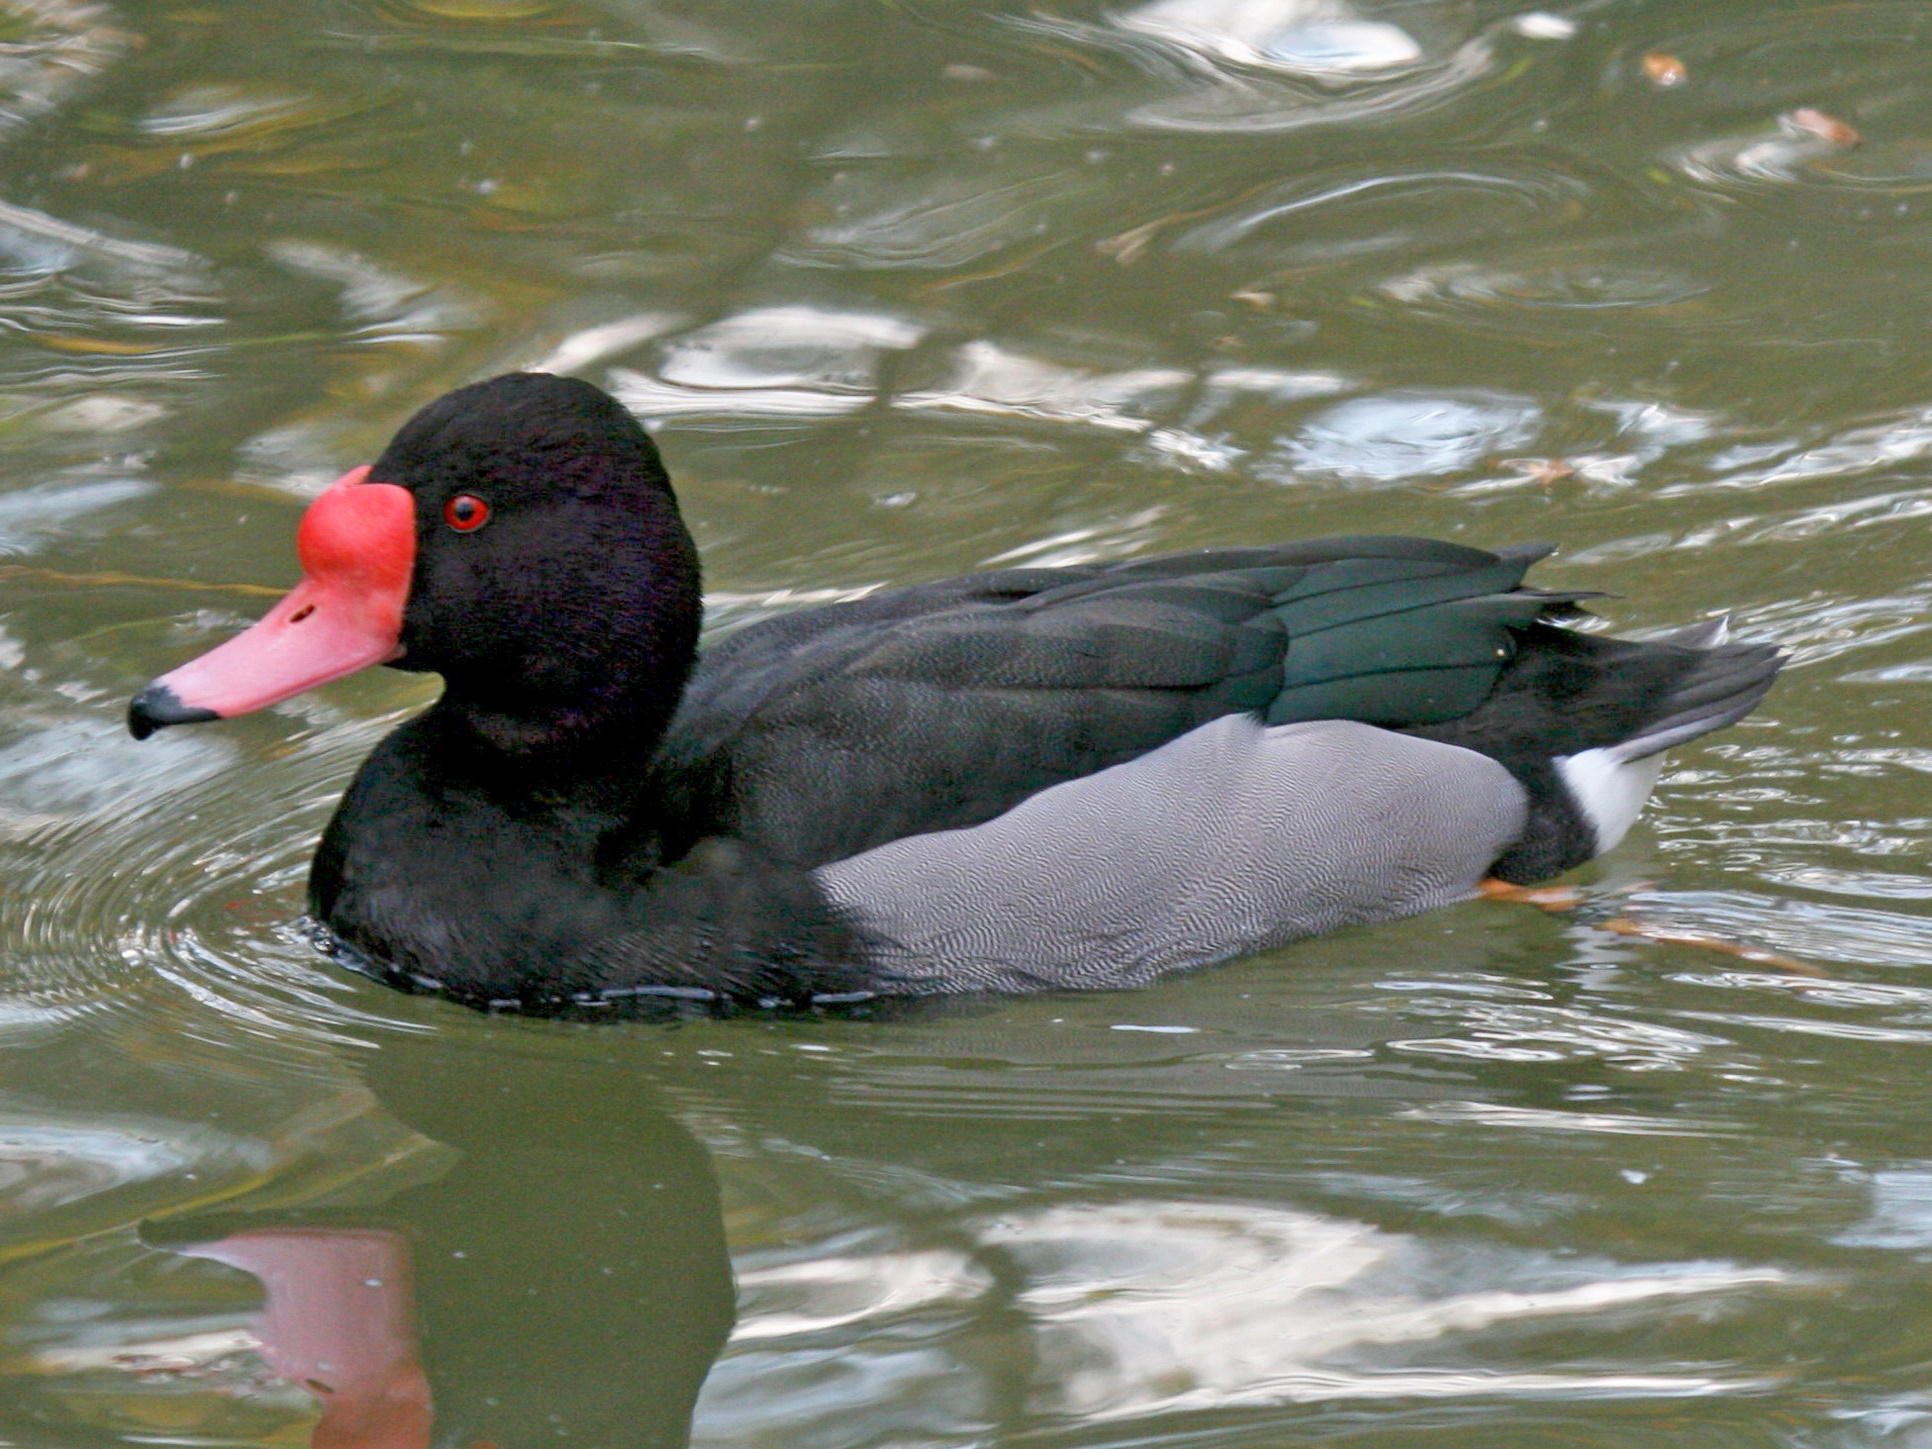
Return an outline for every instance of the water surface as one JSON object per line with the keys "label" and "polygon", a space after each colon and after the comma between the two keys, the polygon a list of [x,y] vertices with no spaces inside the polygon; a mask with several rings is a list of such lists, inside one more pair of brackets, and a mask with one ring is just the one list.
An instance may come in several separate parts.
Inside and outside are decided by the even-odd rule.
{"label": "water surface", "polygon": [[[988,4],[917,0],[327,0],[207,4],[0,0],[0,1441],[41,1446],[304,1444],[325,1397],[274,1371],[253,1277],[184,1249],[227,1232],[359,1234],[383,1291],[405,1275],[439,1442],[832,1446],[1884,1445],[1932,1442],[1932,1143],[1923,1126],[1932,1020],[1932,651],[1924,517],[1932,511],[1932,72],[1927,5],[1241,0]],[[375,672],[244,720],[134,745],[119,720],[133,689],[253,617],[294,578],[292,531],[305,501],[442,389],[513,366],[569,371],[611,388],[656,429],[705,555],[715,625],[997,562],[1057,563],[1345,531],[1560,543],[1540,581],[1605,592],[1603,618],[1637,636],[1727,612],[1794,662],[1758,716],[1673,758],[1651,812],[1565,915],[1481,902],[1116,995],[1029,999],[898,1018],[563,1025],[487,1017],[373,987],[317,957],[296,925],[311,844],[355,762],[435,686]]]}

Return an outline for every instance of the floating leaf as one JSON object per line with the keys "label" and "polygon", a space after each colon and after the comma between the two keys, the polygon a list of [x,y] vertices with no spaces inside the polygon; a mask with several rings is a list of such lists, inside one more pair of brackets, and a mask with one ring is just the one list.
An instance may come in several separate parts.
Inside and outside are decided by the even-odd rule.
{"label": "floating leaf", "polygon": [[1814,108],[1800,107],[1780,118],[1788,126],[1839,146],[1854,147],[1861,143],[1862,138],[1859,132],[1847,123]]}
{"label": "floating leaf", "polygon": [[1688,72],[1683,60],[1663,52],[1652,52],[1644,55],[1641,63],[1644,74],[1655,85],[1662,88],[1674,87],[1684,83],[1688,77]]}

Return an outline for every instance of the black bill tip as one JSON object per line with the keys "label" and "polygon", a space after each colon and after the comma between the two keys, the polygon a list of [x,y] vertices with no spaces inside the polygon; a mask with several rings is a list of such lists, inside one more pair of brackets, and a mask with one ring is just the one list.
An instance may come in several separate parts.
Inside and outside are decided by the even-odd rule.
{"label": "black bill tip", "polygon": [[147,687],[130,702],[127,717],[129,731],[136,740],[144,740],[160,729],[169,726],[210,721],[221,717],[211,709],[185,706],[166,685],[156,683]]}

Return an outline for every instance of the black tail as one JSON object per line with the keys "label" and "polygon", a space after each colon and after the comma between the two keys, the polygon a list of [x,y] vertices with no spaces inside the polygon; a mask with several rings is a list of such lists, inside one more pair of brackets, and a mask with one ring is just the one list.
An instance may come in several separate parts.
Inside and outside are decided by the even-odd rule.
{"label": "black tail", "polygon": [[1765,697],[1785,659],[1775,646],[1726,643],[1721,620],[1645,643],[1593,635],[1537,622],[1520,632],[1520,646],[1482,705],[1461,719],[1410,732],[1487,753],[1510,769],[1529,791],[1532,812],[1523,837],[1494,867],[1498,878],[1522,884],[1544,879],[1580,864],[1598,852],[1597,830],[1565,787],[1554,760],[1601,749],[1617,764],[1640,760],[1739,721]]}
{"label": "black tail", "polygon": [[1666,634],[1646,647],[1665,647],[1692,651],[1692,666],[1678,678],[1662,704],[1670,711],[1648,721],[1638,732],[1612,747],[1619,759],[1640,759],[1735,723],[1750,713],[1767,694],[1784,662],[1784,651],[1769,645],[1728,644],[1726,619]]}

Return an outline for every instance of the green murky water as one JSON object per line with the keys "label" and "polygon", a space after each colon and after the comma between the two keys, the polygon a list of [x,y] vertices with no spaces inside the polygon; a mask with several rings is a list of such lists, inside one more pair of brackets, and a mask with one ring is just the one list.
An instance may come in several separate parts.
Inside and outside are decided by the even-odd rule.
{"label": "green murky water", "polygon": [[[174,1248],[237,1224],[358,1233],[404,1254],[439,1443],[752,1446],[1932,1445],[1932,876],[1932,578],[1932,5],[1308,0],[685,0],[334,0],[159,4],[0,0],[0,1442],[29,1446],[307,1444],[321,1400],[266,1361],[253,1278]],[[260,611],[293,577],[292,528],[305,500],[446,386],[519,365],[571,371],[612,388],[657,428],[703,548],[718,623],[1000,560],[1050,562],[1353,530],[1561,543],[1544,581],[1612,592],[1601,612],[1640,635],[1725,611],[1796,658],[1756,719],[1674,759],[1653,810],[1569,916],[1477,903],[1120,995],[1036,1000],[908,1020],[565,1026],[486,1018],[337,973],[294,929],[308,850],[350,768],[427,686],[371,674],[237,723],[132,744],[119,724],[130,691]]]}

